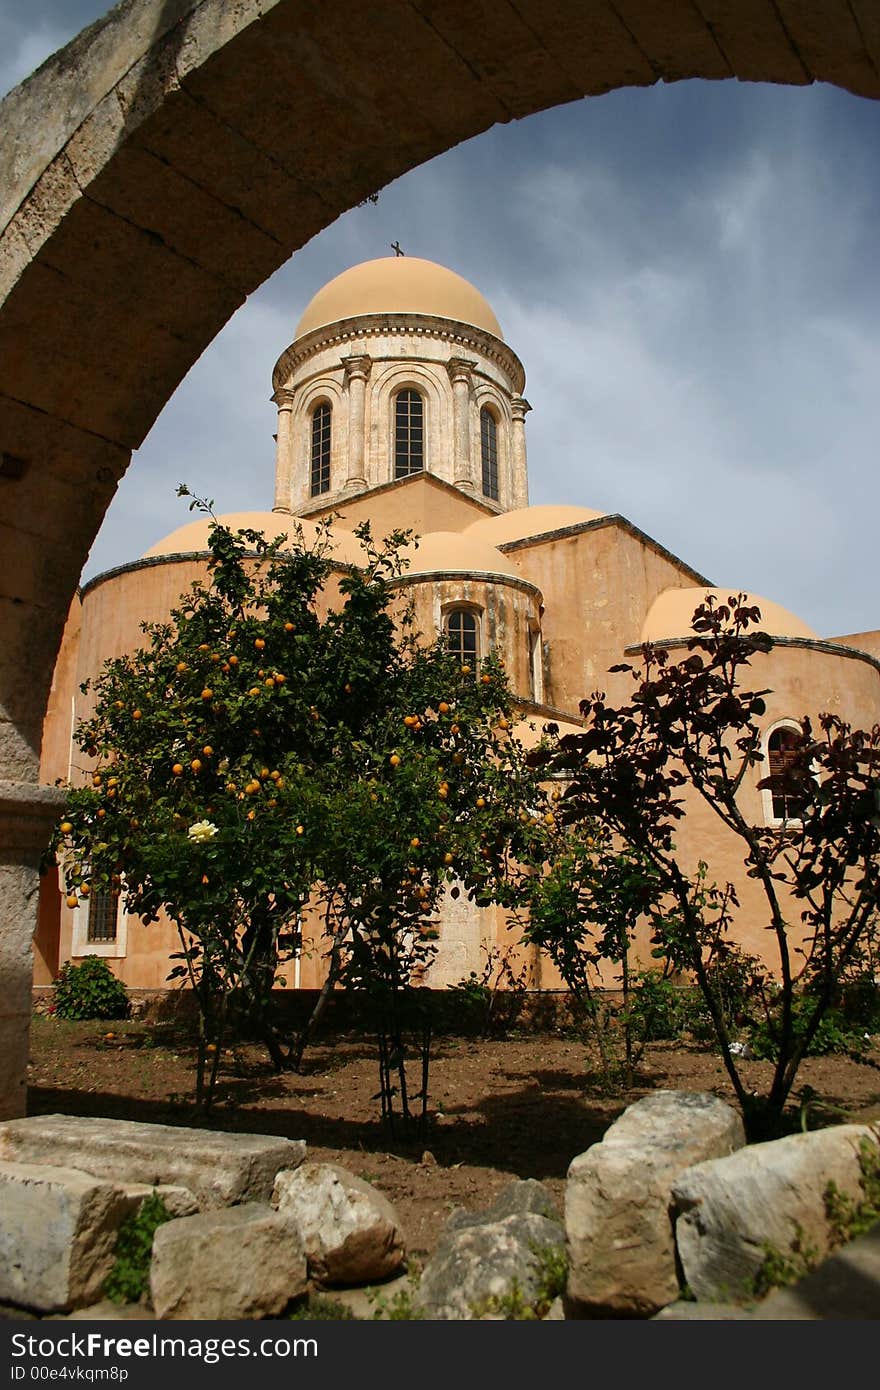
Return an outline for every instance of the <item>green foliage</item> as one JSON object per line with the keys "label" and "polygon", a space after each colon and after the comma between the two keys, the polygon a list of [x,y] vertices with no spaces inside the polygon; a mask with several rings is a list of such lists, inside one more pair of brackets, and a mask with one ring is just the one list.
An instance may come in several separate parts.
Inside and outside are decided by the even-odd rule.
{"label": "green foliage", "polygon": [[502,1295],[492,1295],[471,1308],[475,1318],[479,1318],[490,1314],[509,1320],[540,1320],[544,1318],[555,1299],[564,1293],[568,1275],[568,1259],[565,1244],[532,1247],[536,1263],[534,1292],[529,1298],[525,1295],[518,1280],[514,1279],[508,1292]]}
{"label": "green foliage", "polygon": [[138,1302],[148,1291],[150,1264],[154,1234],[160,1225],[171,1219],[171,1215],[160,1196],[154,1191],[141,1205],[137,1212],[126,1220],[120,1227],[115,1247],[115,1263],[104,1285],[104,1293],[107,1298],[118,1303]]}
{"label": "green foliage", "polygon": [[841,1245],[871,1230],[880,1220],[880,1143],[864,1138],[860,1141],[859,1152],[860,1180],[863,1194],[859,1201],[840,1191],[832,1180],[827,1186],[824,1195],[826,1214],[831,1225],[834,1245]]}
{"label": "green foliage", "polygon": [[796,1233],[788,1252],[781,1252],[768,1241],[762,1245],[763,1259],[745,1291],[749,1297],[761,1298],[773,1290],[797,1283],[815,1267],[819,1259],[819,1253],[815,1247],[804,1244],[803,1231],[796,1225]]}
{"label": "green foliage", "polygon": [[[812,988],[800,989],[791,996],[791,1028],[795,1041],[803,1043],[805,1056],[845,1055],[864,1052],[865,1034],[878,1029],[878,991],[872,980],[857,982],[839,991],[830,1005],[823,1007],[821,999]],[[777,1055],[783,1023],[781,993],[777,990],[772,995],[764,1015],[749,1033],[749,1044],[756,1059],[772,1059]]]}
{"label": "green foliage", "polygon": [[357,1320],[353,1312],[341,1301],[325,1295],[316,1293],[311,1293],[292,1310],[287,1314],[288,1320]]}
{"label": "green foliage", "polygon": [[[875,813],[875,794],[880,774],[880,725],[859,731],[831,712],[802,720],[784,772],[757,779],[769,690],[750,688],[750,665],[772,649],[774,641],[760,629],[760,611],[741,593],[721,602],[711,593],[694,613],[687,654],[675,661],[668,648],[643,645],[640,667],[625,664],[612,669],[633,679],[629,702],[613,707],[599,691],[581,703],[585,731],[560,737],[555,750],[538,749],[533,761],[568,781],[559,817],[578,854],[588,834],[644,873],[645,894],[632,905],[651,926],[655,957],[694,980],[706,1010],[698,1027],[717,1041],[751,1140],[773,1138],[784,1126],[784,1111],[800,1066],[853,963],[875,957],[880,903],[880,820]],[[777,1025],[771,1032],[773,1074],[763,1095],[741,1076],[732,1042],[752,1011],[745,1010],[741,1022],[725,996],[743,989],[743,979],[713,976],[713,970],[728,957],[740,922],[740,904],[733,884],[712,882],[706,863],[694,869],[678,848],[677,831],[694,804],[715,818],[717,828],[739,840],[743,871],[761,894],[773,962],[766,973],[779,981]],[[585,977],[592,957],[627,961],[620,944],[571,927],[571,912],[548,917],[549,937]],[[757,786],[796,797],[800,816],[780,826],[754,826],[748,802]],[[583,882],[592,894],[595,858],[580,857],[564,889],[573,903]],[[769,982],[757,971],[750,989],[759,1008],[770,1002]],[[813,1002],[800,1027],[797,1000],[799,991]],[[587,911],[586,921],[601,923],[605,915]]]}
{"label": "green foliage", "polygon": [[[364,990],[374,1000],[378,1030],[395,1033],[398,998],[422,977],[436,950],[435,908],[448,884],[489,903],[502,894],[508,863],[542,835],[538,817],[521,819],[522,805],[541,805],[537,782],[509,729],[513,703],[500,662],[490,655],[477,673],[463,669],[444,644],[422,644],[396,589],[407,535],[398,531],[377,545],[365,524],[355,531],[364,563],[339,575],[331,563],[330,525],[321,524],[314,546],[296,534],[270,542],[252,529],[233,532],[214,521],[209,538],[208,579],[194,584],[165,623],[144,625],[145,647],[108,663],[92,686],[92,712],[76,729],[86,783],[72,788],[56,844],[68,881],[83,892],[121,883],[127,911],[150,923],[163,912],[177,925],[182,943],[169,978],[187,981],[197,993],[201,1019],[196,1098],[210,1100],[225,1031],[236,1021],[265,1042],[276,1068],[291,1062],[289,1043],[272,1016],[271,989],[303,942],[303,916],[324,921],[330,983]],[[211,509],[194,498],[190,508]]]}
{"label": "green foliage", "polygon": [[629,1004],[629,1018],[635,1035],[641,1042],[677,1040],[688,1027],[690,1019],[689,992],[658,969],[650,969],[636,974]]}
{"label": "green foliage", "polygon": [[60,1018],[72,1020],[104,1019],[108,1020],[126,1018],[131,1007],[125,987],[101,957],[90,956],[78,964],[66,962],[54,983],[54,1013]]}
{"label": "green foliage", "polygon": [[523,963],[517,968],[515,947],[490,946],[484,943],[480,946],[484,959],[481,972],[471,971],[467,977],[448,986],[452,1008],[449,1012],[449,1022],[465,1031],[478,1031],[485,1037],[504,1033],[514,1025],[522,1012],[529,973],[528,963]]}

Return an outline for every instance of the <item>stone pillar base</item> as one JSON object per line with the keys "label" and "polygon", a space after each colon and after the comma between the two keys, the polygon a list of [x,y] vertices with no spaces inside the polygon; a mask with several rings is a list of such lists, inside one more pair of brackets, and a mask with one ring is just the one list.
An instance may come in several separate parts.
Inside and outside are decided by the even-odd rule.
{"label": "stone pillar base", "polygon": [[40,859],[64,804],[66,793],[60,789],[25,783],[0,781],[0,1120],[22,1116],[26,1109],[26,1075],[32,1006],[33,938],[37,924]]}

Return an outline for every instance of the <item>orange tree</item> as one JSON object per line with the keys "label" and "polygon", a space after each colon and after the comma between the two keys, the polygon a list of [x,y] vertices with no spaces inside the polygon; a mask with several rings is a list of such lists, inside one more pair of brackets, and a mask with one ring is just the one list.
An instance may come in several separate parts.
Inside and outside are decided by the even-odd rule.
{"label": "orange tree", "polygon": [[[798,816],[775,828],[754,825],[742,808],[742,788],[748,771],[762,761],[761,726],[767,691],[749,688],[751,659],[773,647],[772,639],[759,629],[760,613],[742,594],[720,604],[711,596],[695,611],[687,656],[673,663],[666,649],[644,646],[641,667],[620,666],[634,681],[629,702],[614,708],[598,693],[581,705],[587,729],[561,738],[554,752],[537,753],[535,761],[568,779],[559,814],[561,840],[596,830],[599,853],[565,857],[558,848],[552,852],[560,881],[534,879],[532,936],[577,967],[585,938],[585,916],[602,925],[622,921],[620,909],[596,892],[597,864],[608,851],[625,854],[628,880],[616,885],[637,916],[645,914],[653,929],[654,953],[695,978],[752,1140],[778,1134],[799,1065],[810,1048],[846,974],[875,940],[880,900],[880,817],[877,806],[880,765],[880,727],[856,731],[832,713],[820,716],[817,729],[804,717],[786,768],[757,782],[797,800]],[[712,885],[705,863],[692,868],[677,849],[675,834],[687,813],[686,790],[703,801],[739,844],[744,874],[760,885],[763,908],[751,923],[766,928],[772,980],[760,962],[753,961],[752,991],[766,999],[772,1074],[765,1094],[754,1093],[739,1067],[724,1000],[725,963],[733,959],[740,908],[733,884]],[[614,930],[598,950],[617,960],[623,942]]]}
{"label": "orange tree", "polygon": [[78,726],[76,738],[93,770],[71,791],[56,842],[72,903],[102,888],[121,890],[128,911],[149,923],[164,913],[179,928],[180,950],[170,976],[189,980],[199,1004],[197,1101],[210,1101],[224,1036],[235,1014],[264,1041],[278,1069],[301,1055],[273,1016],[270,993],[286,963],[302,946],[302,913],[322,904],[330,948],[327,980],[368,989],[376,1001],[383,1070],[383,1102],[392,1103],[392,1070],[402,1053],[398,1004],[432,956],[433,919],[443,888],[454,880],[488,901],[508,855],[521,851],[535,823],[519,811],[539,795],[510,726],[511,698],[501,663],[489,658],[477,673],[461,667],[445,646],[420,644],[406,615],[396,624],[390,608],[401,569],[402,533],[376,545],[365,526],[358,531],[365,563],[342,574],[335,608],[322,597],[332,572],[326,527],[315,546],[268,540],[253,530],[234,532],[215,522],[210,530],[208,576],[183,597],[167,623],[144,626],[145,647],[107,663],[92,689],[92,711]]}

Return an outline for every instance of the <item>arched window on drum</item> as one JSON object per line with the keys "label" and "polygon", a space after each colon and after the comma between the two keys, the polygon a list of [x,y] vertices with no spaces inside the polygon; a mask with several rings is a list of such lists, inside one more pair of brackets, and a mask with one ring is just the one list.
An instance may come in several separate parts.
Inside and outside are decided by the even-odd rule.
{"label": "arched window on drum", "polygon": [[398,479],[423,471],[425,464],[425,435],[424,402],[420,393],[415,389],[407,388],[398,392],[395,399],[394,478]]}
{"label": "arched window on drum", "polygon": [[480,412],[482,480],[482,491],[484,496],[495,501],[499,501],[498,460],[498,429],[496,417],[487,407],[483,407]]}
{"label": "arched window on drum", "polygon": [[311,442],[311,467],[310,490],[311,496],[317,496],[329,491],[331,479],[330,470],[332,434],[332,408],[328,402],[322,402],[312,411]]}

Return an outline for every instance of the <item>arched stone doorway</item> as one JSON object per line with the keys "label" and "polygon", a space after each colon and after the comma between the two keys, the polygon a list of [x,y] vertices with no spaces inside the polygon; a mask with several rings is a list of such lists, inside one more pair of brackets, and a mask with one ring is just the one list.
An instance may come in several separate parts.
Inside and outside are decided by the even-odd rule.
{"label": "arched stone doorway", "polygon": [[330,7],[290,0],[134,0],[83,33],[0,106],[3,206],[0,212],[0,976],[0,1115],[20,1112],[23,1102],[36,863],[57,798],[36,786],[42,716],[64,617],[87,553],[120,476],[180,379],[247,295],[322,227],[389,180],[491,125],[616,87],[692,77],[802,83],[824,79],[867,97],[880,96],[880,28],[866,1],[818,0],[806,9],[792,0],[614,0],[527,0],[466,5],[444,0],[387,3],[371,12],[370,23],[341,30]]}

